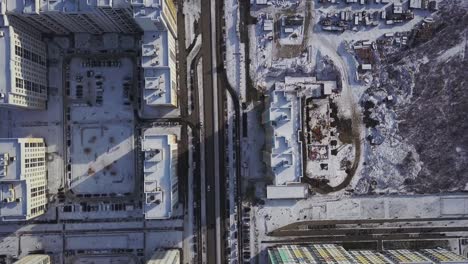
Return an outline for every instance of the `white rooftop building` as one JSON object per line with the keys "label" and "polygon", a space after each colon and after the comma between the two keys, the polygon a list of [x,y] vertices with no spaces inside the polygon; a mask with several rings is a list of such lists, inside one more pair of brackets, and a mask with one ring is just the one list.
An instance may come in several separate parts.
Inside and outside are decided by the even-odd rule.
{"label": "white rooftop building", "polygon": [[146,219],[166,219],[171,217],[172,211],[175,206],[178,202],[178,180],[176,172],[177,164],[177,144],[175,135],[163,135],[152,131],[152,129],[148,129],[143,132],[142,149],[144,153],[144,213]]}
{"label": "white rooftop building", "polygon": [[[283,83],[277,83],[270,96],[269,109],[263,114],[263,123],[267,125],[267,136],[269,140],[266,145],[267,150],[264,153],[264,161],[271,168],[271,172],[274,178],[274,186],[285,186],[300,183],[303,175],[302,160],[302,143],[300,139],[301,121],[301,100],[296,91]],[[268,199],[277,198],[273,191],[277,189],[269,189],[267,195]],[[287,194],[287,188],[282,188],[283,194],[280,198],[290,198]]]}
{"label": "white rooftop building", "polygon": [[47,200],[46,196],[47,182],[46,174],[45,145],[43,139],[37,138],[23,138],[15,139],[7,138],[5,139],[0,139],[0,218],[4,221],[13,221],[28,220],[44,213],[46,209]]}
{"label": "white rooftop building", "polygon": [[142,52],[141,67],[143,68],[144,82],[143,97],[147,105],[154,106],[166,106],[177,107],[178,103],[177,90],[176,43],[177,35],[177,21],[176,8],[171,0],[133,0],[133,5],[134,19],[144,31],[142,42]]}
{"label": "white rooftop building", "polygon": [[30,109],[45,109],[47,98],[47,68],[46,63],[47,55],[45,42],[42,40],[40,32],[20,21],[13,19],[9,19],[4,15],[0,15],[0,105],[25,108]]}

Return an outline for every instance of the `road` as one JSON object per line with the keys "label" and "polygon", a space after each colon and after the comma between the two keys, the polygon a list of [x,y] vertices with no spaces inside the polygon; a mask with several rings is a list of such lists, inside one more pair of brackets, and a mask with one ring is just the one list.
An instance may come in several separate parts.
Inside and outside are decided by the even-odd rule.
{"label": "road", "polygon": [[223,68],[221,62],[221,51],[218,43],[222,43],[221,27],[220,20],[222,16],[220,13],[222,7],[220,1],[201,0],[201,23],[202,45],[201,52],[203,65],[203,89],[204,107],[203,111],[204,117],[203,129],[204,133],[205,169],[205,194],[205,202],[206,239],[206,263],[224,263],[224,257],[224,223],[225,189],[221,189],[225,182],[224,150],[225,94],[226,89],[219,75]]}

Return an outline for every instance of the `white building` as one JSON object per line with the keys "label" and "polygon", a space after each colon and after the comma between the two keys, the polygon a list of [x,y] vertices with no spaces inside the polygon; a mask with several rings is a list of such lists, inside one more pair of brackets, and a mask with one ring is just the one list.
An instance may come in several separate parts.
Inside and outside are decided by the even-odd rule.
{"label": "white building", "polygon": [[32,29],[20,21],[11,21],[5,16],[0,15],[0,105],[20,107],[32,109],[45,109],[47,98],[47,71],[46,60],[47,56],[46,45],[42,39],[39,31]]}
{"label": "white building", "polygon": [[144,195],[145,193],[144,209],[145,219],[166,219],[171,217],[172,211],[178,202],[178,180],[176,172],[177,164],[177,143],[175,135],[165,135],[154,132],[151,128],[143,131],[142,150],[144,153]]}
{"label": "white building", "polygon": [[42,214],[46,211],[47,197],[46,199],[47,179],[46,172],[45,145],[43,139],[37,138],[20,138],[18,139],[0,139],[0,216],[3,221],[9,221],[28,220]]}
{"label": "white building", "polygon": [[34,255],[30,255],[26,256],[15,262],[12,264],[50,264],[51,262],[50,256],[43,254],[32,254]]}
{"label": "white building", "polygon": [[147,264],[180,264],[180,250],[178,249],[170,249],[168,250],[158,249],[152,256],[150,260],[148,260]]}
{"label": "white building", "polygon": [[[289,89],[285,83],[277,83],[269,98],[269,108],[263,115],[263,123],[267,125],[267,137],[266,150],[263,154],[264,161],[271,169],[271,174],[274,178],[273,183],[276,186],[296,185],[300,183],[303,175],[302,160],[302,145],[300,133],[301,129],[301,101],[297,91]],[[273,191],[267,192],[267,199],[277,198]],[[280,198],[288,198],[286,188],[282,188],[284,195]]]}
{"label": "white building", "polygon": [[177,107],[178,103],[177,90],[177,69],[176,65],[177,59],[176,55],[177,53],[176,41],[177,37],[177,18],[176,9],[172,1],[168,0],[140,0],[138,3],[134,2],[134,19],[144,31],[142,42],[142,52],[141,67],[143,68],[144,82],[143,97],[147,105],[154,106],[166,106]]}

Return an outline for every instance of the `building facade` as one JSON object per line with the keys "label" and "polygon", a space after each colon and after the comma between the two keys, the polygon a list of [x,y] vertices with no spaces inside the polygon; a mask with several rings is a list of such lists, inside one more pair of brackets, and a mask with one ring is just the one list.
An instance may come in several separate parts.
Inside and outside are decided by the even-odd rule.
{"label": "building facade", "polygon": [[178,249],[170,249],[166,250],[162,249],[158,249],[152,256],[150,260],[148,260],[147,264],[179,264],[181,263],[180,254],[180,250]]}
{"label": "building facade", "polygon": [[325,263],[348,264],[355,264],[353,257],[341,246],[332,244],[315,244],[313,245],[282,245],[269,248],[268,247],[269,263],[274,264],[288,264],[303,263],[318,264]]}
{"label": "building facade", "polygon": [[30,255],[26,256],[15,262],[13,263],[16,264],[48,264],[52,263],[50,257],[50,256],[43,254],[33,254],[35,255]]}
{"label": "building facade", "polygon": [[47,185],[45,145],[44,140],[40,138],[26,138],[8,139],[0,139],[0,218],[4,221],[10,221],[29,220],[42,214],[46,211],[47,199],[46,195]]}
{"label": "building facade", "polygon": [[26,24],[20,21],[10,20],[3,16],[3,24],[0,28],[0,69],[2,72],[0,79],[0,105],[20,107],[30,109],[45,109],[47,100],[47,68],[46,63],[47,57],[46,44],[42,39],[39,31],[32,29]]}
{"label": "building facade", "polygon": [[107,32],[134,33],[140,32],[140,29],[134,21],[132,17],[132,6],[130,2],[121,0],[114,1],[108,0],[83,1],[55,0],[47,0],[43,1],[33,0],[26,0],[22,2],[11,0],[7,0],[7,12],[8,16],[13,17],[26,23],[32,27],[37,29],[44,33],[62,35],[80,32],[84,33],[99,34]]}
{"label": "building facade", "polygon": [[380,252],[373,250],[352,250],[348,251],[341,246],[334,244],[308,244],[304,245],[280,245],[268,248],[269,264],[294,264],[307,263],[311,264],[318,263],[353,264],[440,264],[444,263],[461,264],[468,264],[468,259],[453,252],[441,248],[433,249],[411,250],[407,249],[389,250],[385,250]]}

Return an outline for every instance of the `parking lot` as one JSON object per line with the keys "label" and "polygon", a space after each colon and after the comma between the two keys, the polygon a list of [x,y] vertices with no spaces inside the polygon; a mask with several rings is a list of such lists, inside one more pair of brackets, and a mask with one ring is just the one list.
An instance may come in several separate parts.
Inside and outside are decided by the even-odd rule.
{"label": "parking lot", "polygon": [[135,185],[134,121],[132,103],[132,90],[134,85],[133,70],[134,65],[130,58],[110,59],[91,59],[73,58],[66,67],[66,86],[67,91],[66,108],[66,116],[67,152],[68,156],[67,173],[68,185],[74,194],[80,197],[91,197],[128,196],[134,191]]}

